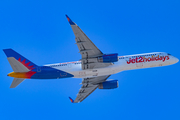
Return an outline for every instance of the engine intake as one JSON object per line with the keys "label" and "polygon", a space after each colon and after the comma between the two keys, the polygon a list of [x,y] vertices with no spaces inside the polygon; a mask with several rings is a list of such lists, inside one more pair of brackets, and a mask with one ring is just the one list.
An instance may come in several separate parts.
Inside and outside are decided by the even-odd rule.
{"label": "engine intake", "polygon": [[98,57],[98,62],[108,63],[113,62],[117,62],[118,60],[118,54],[116,53],[114,54],[105,54],[101,57]]}
{"label": "engine intake", "polygon": [[118,87],[118,80],[113,80],[109,81],[106,81],[102,83],[99,84],[99,89],[113,89]]}

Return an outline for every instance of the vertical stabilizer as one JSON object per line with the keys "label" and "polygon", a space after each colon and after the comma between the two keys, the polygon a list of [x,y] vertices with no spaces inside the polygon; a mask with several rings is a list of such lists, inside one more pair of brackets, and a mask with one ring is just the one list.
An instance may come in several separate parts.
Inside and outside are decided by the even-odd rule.
{"label": "vertical stabilizer", "polygon": [[15,73],[16,72],[27,72],[32,70],[36,67],[38,66],[32,62],[21,55],[15,51],[11,49],[5,49],[3,50],[6,55],[9,62],[11,66]]}
{"label": "vertical stabilizer", "polygon": [[31,71],[21,63],[14,58],[15,57],[9,57],[7,58],[14,72],[26,72]]}
{"label": "vertical stabilizer", "polygon": [[11,49],[3,49],[4,53],[5,53],[10,64],[14,72],[8,74],[8,76],[13,77],[14,77],[13,81],[10,87],[10,88],[14,88],[20,84],[21,82],[25,80],[25,78],[30,78],[33,74],[37,73],[31,70],[36,69],[34,68],[38,66],[32,62],[21,55],[15,51]]}

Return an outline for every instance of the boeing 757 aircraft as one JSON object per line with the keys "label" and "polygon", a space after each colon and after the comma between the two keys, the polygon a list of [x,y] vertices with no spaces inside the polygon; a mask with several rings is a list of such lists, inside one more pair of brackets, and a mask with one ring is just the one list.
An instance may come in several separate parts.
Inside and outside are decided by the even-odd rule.
{"label": "boeing 757 aircraft", "polygon": [[122,71],[127,70],[146,68],[154,67],[163,66],[174,64],[180,61],[175,57],[168,53],[162,52],[157,52],[141,54],[129,55],[124,56],[120,56],[116,53],[110,54],[105,54],[100,50],[96,46],[76,24],[66,15],[68,21],[75,35],[75,40],[79,50],[81,57],[80,61],[69,62],[63,63],[50,64],[42,66],[38,66],[18,53],[11,49],[3,49],[11,66],[14,72],[9,73],[7,76],[14,77],[14,79],[10,87],[10,88],[14,88],[20,84],[20,83],[26,79],[57,79],[70,77],[77,78],[82,78],[82,85],[77,96],[75,100],[69,97],[72,103],[76,103],[81,102],[87,97],[95,90],[98,88],[101,89],[113,89],[118,87],[118,80],[108,80],[110,75],[118,73]]}

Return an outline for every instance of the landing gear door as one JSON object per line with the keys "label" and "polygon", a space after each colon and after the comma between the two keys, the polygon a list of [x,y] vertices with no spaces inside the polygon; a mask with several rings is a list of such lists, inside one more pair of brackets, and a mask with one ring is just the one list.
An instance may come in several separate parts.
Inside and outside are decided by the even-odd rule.
{"label": "landing gear door", "polygon": [[98,70],[92,70],[92,76],[98,76]]}

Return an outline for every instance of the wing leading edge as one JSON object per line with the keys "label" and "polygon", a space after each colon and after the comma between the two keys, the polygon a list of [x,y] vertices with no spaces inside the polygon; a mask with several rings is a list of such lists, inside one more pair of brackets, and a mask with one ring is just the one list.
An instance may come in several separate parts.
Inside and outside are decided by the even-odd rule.
{"label": "wing leading edge", "polygon": [[82,64],[82,68],[83,70],[87,69],[91,69],[96,68],[106,67],[112,64],[110,63],[100,63],[97,61],[97,57],[99,57],[103,55],[103,54],[96,46],[87,36],[79,27],[76,23],[75,23],[66,15],[68,22],[69,22],[75,36],[75,40],[79,50],[80,55],[81,53],[82,58],[81,60]]}
{"label": "wing leading edge", "polygon": [[86,35],[79,27],[80,26],[76,26],[78,25],[76,24],[66,15],[68,22],[69,22],[74,33],[76,38],[75,37],[76,43],[79,49],[79,53],[82,55],[82,59],[87,58],[93,57],[95,56],[99,56],[103,54],[94,44]]}

